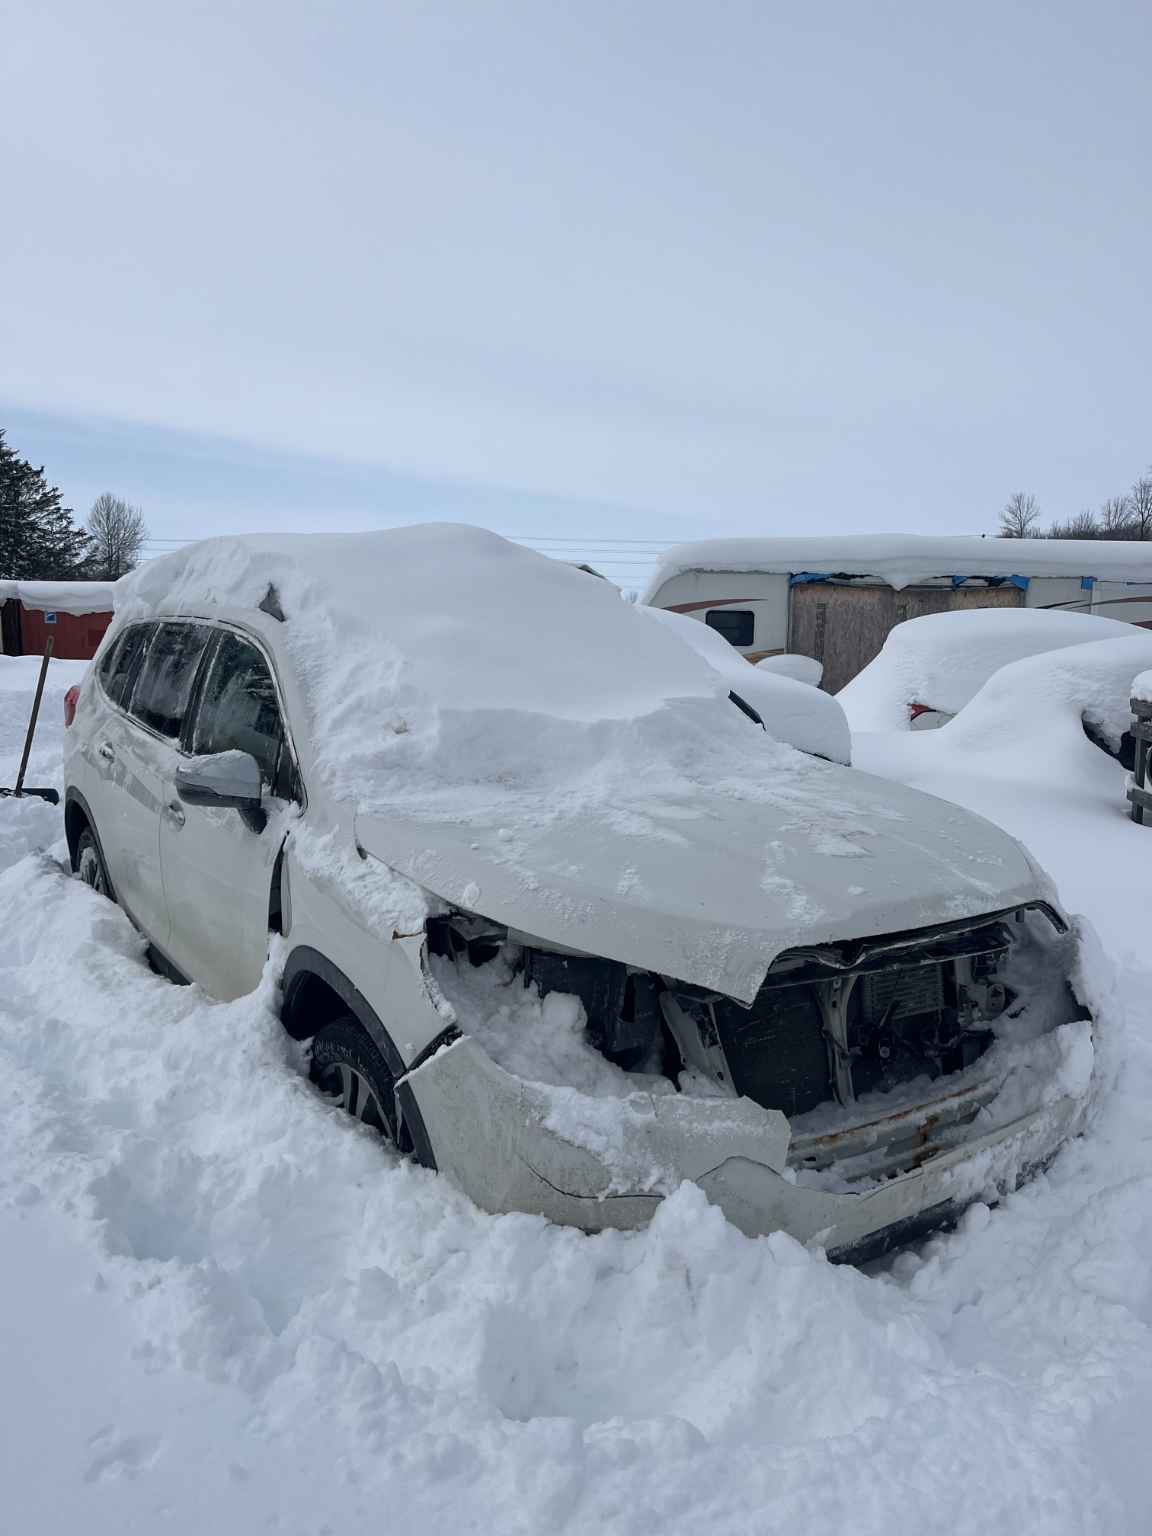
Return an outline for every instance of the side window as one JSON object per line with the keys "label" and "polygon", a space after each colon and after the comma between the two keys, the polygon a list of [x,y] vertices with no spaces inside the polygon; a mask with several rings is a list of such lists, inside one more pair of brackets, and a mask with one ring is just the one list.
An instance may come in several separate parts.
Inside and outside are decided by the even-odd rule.
{"label": "side window", "polygon": [[730,608],[719,608],[708,611],[705,616],[705,623],[719,633],[734,646],[749,646],[753,644],[754,630],[754,612],[750,610],[742,610]]}
{"label": "side window", "polygon": [[113,645],[101,662],[100,678],[106,692],[115,704],[123,706],[129,694],[148,640],[155,627],[144,623],[128,627]]}
{"label": "side window", "polygon": [[199,662],[211,634],[208,626],[187,622],[164,622],[159,625],[150,645],[131,697],[130,712],[146,725],[172,740],[179,738]]}
{"label": "side window", "polygon": [[262,778],[278,794],[291,797],[282,782],[281,762],[284,733],[274,682],[265,659],[255,646],[234,633],[225,632],[212,660],[201,695],[193,731],[191,748],[195,754],[213,754],[236,749],[252,755],[260,766]]}

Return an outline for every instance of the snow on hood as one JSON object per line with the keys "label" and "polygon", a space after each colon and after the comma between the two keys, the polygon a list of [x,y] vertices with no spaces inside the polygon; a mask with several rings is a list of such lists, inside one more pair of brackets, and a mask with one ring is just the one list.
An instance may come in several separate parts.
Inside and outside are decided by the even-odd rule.
{"label": "snow on hood", "polygon": [[902,622],[891,630],[880,653],[836,695],[854,731],[909,729],[909,705],[916,703],[952,714],[960,712],[998,669],[1026,657],[1099,640],[1134,638],[1132,625],[1103,616],[1031,609],[983,609],[925,615]]}
{"label": "snow on hood", "polygon": [[[750,794],[743,767],[715,756],[712,739],[686,709],[676,726],[693,741],[697,760],[672,768],[641,749],[609,787],[592,759],[555,789],[549,804],[510,793],[488,801],[483,813],[468,817],[449,802],[428,801],[417,814],[357,815],[357,839],[366,850],[442,898],[541,939],[665,974],[751,1002],[776,956],[799,945],[885,934],[1003,909],[1038,898],[1046,888],[1020,845],[983,819],[917,791],[907,791],[851,769],[792,756],[804,771],[779,766],[770,786],[754,775],[759,797]],[[651,722],[637,727],[637,747],[651,743]]]}
{"label": "snow on hood", "polygon": [[440,896],[545,939],[652,968],[750,1001],[776,953],[797,943],[884,932],[1001,908],[1036,896],[1035,877],[1020,848],[989,825],[952,808],[816,760],[752,729],[728,698],[729,682],[667,627],[623,601],[612,585],[478,529],[441,523],[359,535],[249,537],[206,541],[148,563],[120,585],[117,613],[257,608],[273,584],[285,619],[281,633],[311,711],[306,771],[355,808],[357,835],[364,849]]}
{"label": "snow on hood", "polygon": [[[829,695],[796,678],[752,666],[723,636],[700,620],[684,614],[658,608],[641,606],[636,610],[670,630],[720,674],[730,688],[757,711],[770,735],[803,751],[845,764],[850,763],[851,745],[849,726],[842,707]],[[807,657],[779,658],[808,664],[808,676],[821,665]]]}
{"label": "snow on hood", "polygon": [[1152,583],[1152,544],[1137,541],[1013,540],[991,537],[892,534],[827,537],[729,538],[686,543],[667,550],[640,601],[650,603],[666,581],[679,574],[692,571],[814,573],[871,576],[899,589],[919,580],[947,577],[1088,576],[1123,582]]}

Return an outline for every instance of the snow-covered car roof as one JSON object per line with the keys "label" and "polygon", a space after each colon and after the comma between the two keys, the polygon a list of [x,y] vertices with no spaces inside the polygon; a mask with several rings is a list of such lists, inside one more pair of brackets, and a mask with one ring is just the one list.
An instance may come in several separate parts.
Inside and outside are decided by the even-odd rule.
{"label": "snow-covered car roof", "polygon": [[954,715],[963,708],[998,669],[1026,657],[1099,640],[1133,638],[1132,625],[1102,616],[1035,609],[984,608],[918,616],[895,626],[889,633],[879,654],[836,695],[853,731],[903,729],[909,726],[909,707],[915,704]]}
{"label": "snow-covered car roof", "polygon": [[115,583],[98,581],[28,581],[0,579],[0,603],[12,599],[20,601],[25,608],[40,611],[55,611],[73,615],[113,612]]}
{"label": "snow-covered car roof", "polygon": [[1060,732],[1079,749],[1084,740],[1083,724],[1115,751],[1132,722],[1130,703],[1135,679],[1152,666],[1152,634],[1126,626],[1127,636],[1080,644],[1023,658],[998,669],[960,713],[937,734],[953,747],[979,751],[999,741],[1016,740],[1023,772],[1035,774],[1054,768],[1061,774],[1059,763],[1052,761]]}
{"label": "snow-covered car roof", "polygon": [[851,740],[849,726],[843,710],[834,698],[807,683],[751,665],[719,632],[689,615],[642,605],[636,610],[666,627],[712,666],[727,682],[732,691],[758,712],[769,734],[800,749],[846,765],[851,760]]}
{"label": "snow-covered car roof", "polygon": [[651,602],[667,579],[687,571],[754,572],[870,576],[899,589],[915,581],[947,577],[1088,577],[1134,583],[1152,583],[1152,543],[1133,541],[1092,541],[894,534],[828,537],[726,538],[680,544],[664,552],[641,602]]}
{"label": "snow-covered car roof", "polygon": [[1007,908],[1038,898],[1040,879],[1021,848],[987,823],[756,734],[729,699],[729,682],[668,628],[624,602],[610,584],[476,528],[439,523],[358,535],[266,536],[213,540],[166,555],[133,573],[117,592],[118,623],[138,615],[272,610],[263,631],[286,651],[307,712],[308,774],[354,814],[358,844],[435,896],[547,940],[673,976],[750,1002],[776,955],[796,945],[896,932]]}

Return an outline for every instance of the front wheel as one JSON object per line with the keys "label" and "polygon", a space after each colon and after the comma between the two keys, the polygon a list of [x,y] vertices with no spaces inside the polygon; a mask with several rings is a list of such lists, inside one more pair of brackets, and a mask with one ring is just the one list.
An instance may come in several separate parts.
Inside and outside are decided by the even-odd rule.
{"label": "front wheel", "polygon": [[345,1015],[321,1027],[312,1039],[310,1079],[331,1102],[374,1130],[401,1152],[410,1153],[413,1149],[412,1140],[398,1114],[394,1078],[374,1041],[351,1015]]}
{"label": "front wheel", "polygon": [[99,894],[113,900],[115,899],[100,849],[90,828],[86,827],[79,837],[73,862],[74,874]]}

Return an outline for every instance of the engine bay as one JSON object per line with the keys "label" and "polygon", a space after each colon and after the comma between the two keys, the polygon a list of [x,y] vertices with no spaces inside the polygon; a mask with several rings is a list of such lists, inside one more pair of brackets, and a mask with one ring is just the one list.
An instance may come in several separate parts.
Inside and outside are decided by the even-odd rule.
{"label": "engine bay", "polygon": [[1067,926],[1046,903],[908,933],[790,950],[777,958],[751,1006],[620,962],[562,950],[463,911],[451,911],[428,920],[428,952],[458,969],[501,963],[508,983],[541,1000],[577,999],[582,1040],[614,1068],[664,1092],[683,1090],[750,1099],[764,1108],[799,1118],[825,1107],[847,1107],[920,1081],[927,1083],[967,1071],[994,1045],[998,1022],[1018,1011],[1018,992],[1009,982],[1012,956],[1037,915],[1058,936]]}

